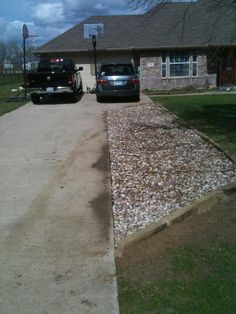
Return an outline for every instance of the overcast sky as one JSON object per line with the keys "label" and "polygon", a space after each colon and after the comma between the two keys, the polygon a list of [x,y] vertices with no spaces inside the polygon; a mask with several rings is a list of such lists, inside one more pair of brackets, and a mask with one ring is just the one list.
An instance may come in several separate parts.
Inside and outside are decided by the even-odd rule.
{"label": "overcast sky", "polygon": [[35,46],[39,46],[77,24],[88,17],[94,15],[105,15],[128,14],[134,13],[128,6],[129,0],[0,0],[0,41],[22,41],[21,32],[21,27],[24,22],[28,27],[29,33],[39,35],[36,39],[28,39],[29,44],[34,44]]}

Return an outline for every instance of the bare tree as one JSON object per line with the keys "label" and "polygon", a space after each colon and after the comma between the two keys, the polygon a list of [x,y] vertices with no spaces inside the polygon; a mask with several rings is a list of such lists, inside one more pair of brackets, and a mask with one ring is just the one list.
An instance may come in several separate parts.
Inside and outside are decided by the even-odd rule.
{"label": "bare tree", "polygon": [[[143,9],[144,11],[156,8],[157,9],[159,9],[159,7],[171,2],[187,2],[190,4],[194,2],[196,2],[196,0],[185,0],[180,1],[174,0],[130,0],[129,2],[131,6],[134,10]],[[236,0],[211,0],[212,8],[213,9],[219,7],[223,7],[226,9],[236,4]]]}
{"label": "bare tree", "polygon": [[4,72],[3,71],[3,63],[6,57],[7,50],[7,46],[6,43],[2,42],[0,42],[0,73]]}
{"label": "bare tree", "polygon": [[235,14],[234,18],[236,23],[236,0],[129,0],[129,4],[134,11],[139,11],[141,10],[145,12],[146,10],[151,15],[165,7],[167,4],[177,2],[181,2],[186,4],[185,9],[183,12],[182,20],[183,26],[184,28],[184,23],[187,15],[193,3],[199,2],[204,5],[206,10],[209,10],[209,13],[216,12],[218,12],[218,16],[216,13],[215,21],[215,25],[220,21],[221,17],[229,11],[233,9],[235,10]]}
{"label": "bare tree", "polygon": [[7,54],[8,60],[9,60],[14,63],[20,63],[22,62],[22,58],[23,54],[22,47],[15,42],[13,41],[9,43],[8,44]]}
{"label": "bare tree", "polygon": [[[190,19],[196,12],[193,7],[199,7],[204,13],[206,17],[206,21],[210,21],[210,24],[206,22],[206,31],[208,34],[208,42],[210,43],[213,37],[217,35],[217,31],[221,26],[221,22],[226,20],[231,22],[231,26],[234,22],[236,26],[236,0],[129,0],[130,5],[134,11],[141,11],[145,12],[147,19],[159,11],[160,15],[164,9],[171,3],[183,3],[182,9],[182,14],[180,14],[178,19],[173,27],[174,28],[178,26],[178,29],[182,28],[179,33],[180,37],[184,35],[186,25],[186,21]],[[234,41],[236,36],[236,27],[232,34]]]}
{"label": "bare tree", "polygon": [[6,43],[2,42],[0,42],[0,62],[3,62],[6,56],[7,48],[7,47]]}

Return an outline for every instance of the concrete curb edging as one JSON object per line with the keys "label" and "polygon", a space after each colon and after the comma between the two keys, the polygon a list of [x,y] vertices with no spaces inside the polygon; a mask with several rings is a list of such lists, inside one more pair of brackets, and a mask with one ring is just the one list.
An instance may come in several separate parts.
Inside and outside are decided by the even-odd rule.
{"label": "concrete curb edging", "polygon": [[170,226],[171,224],[178,223],[184,220],[188,217],[194,214],[207,212],[212,209],[218,204],[225,202],[233,193],[236,193],[236,181],[223,187],[219,191],[209,193],[201,198],[188,205],[178,209],[169,215],[156,222],[152,223],[146,227],[139,231],[133,234],[128,236],[124,239],[119,241],[116,248],[115,253],[115,257],[122,257],[124,250],[133,245],[150,237],[155,234],[160,232]]}

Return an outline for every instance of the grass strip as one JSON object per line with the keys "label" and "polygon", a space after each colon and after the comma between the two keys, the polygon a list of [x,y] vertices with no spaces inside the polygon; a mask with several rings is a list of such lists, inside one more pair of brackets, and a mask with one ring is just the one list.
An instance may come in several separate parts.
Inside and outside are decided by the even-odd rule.
{"label": "grass strip", "polygon": [[221,146],[225,150],[234,154],[236,153],[236,94],[222,95],[208,95],[186,96],[157,97],[153,97],[152,100],[160,103],[166,107],[170,111],[181,117],[190,125],[209,136]]}
{"label": "grass strip", "polygon": [[[15,84],[11,84],[0,86],[0,116],[1,116],[18,108],[29,102],[29,100],[21,99],[17,100],[13,98],[20,92],[13,92],[10,90],[15,89],[19,89],[17,88],[21,85],[19,84],[13,83]],[[12,99],[10,98],[13,97]]]}

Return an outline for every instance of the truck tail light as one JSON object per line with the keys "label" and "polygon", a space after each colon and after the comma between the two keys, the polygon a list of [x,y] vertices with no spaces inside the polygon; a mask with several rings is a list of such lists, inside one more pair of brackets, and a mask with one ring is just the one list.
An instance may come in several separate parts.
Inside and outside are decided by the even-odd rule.
{"label": "truck tail light", "polygon": [[137,79],[129,79],[128,82],[134,85],[139,83],[139,80]]}
{"label": "truck tail light", "polygon": [[67,82],[69,85],[73,85],[74,81],[72,74],[68,74],[67,78]]}
{"label": "truck tail light", "polygon": [[109,81],[105,80],[100,79],[102,80],[97,80],[97,84],[100,85],[104,85],[108,83],[108,82]]}

